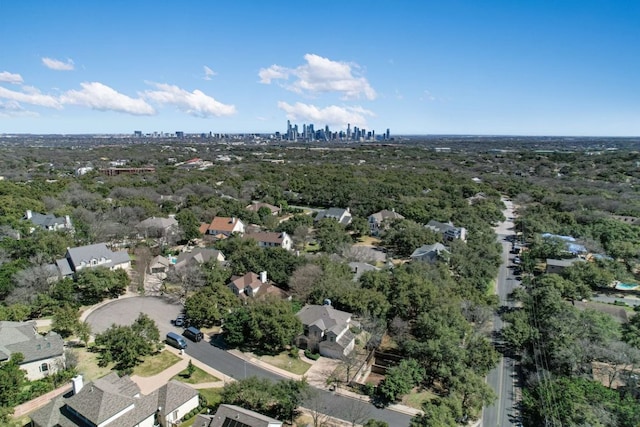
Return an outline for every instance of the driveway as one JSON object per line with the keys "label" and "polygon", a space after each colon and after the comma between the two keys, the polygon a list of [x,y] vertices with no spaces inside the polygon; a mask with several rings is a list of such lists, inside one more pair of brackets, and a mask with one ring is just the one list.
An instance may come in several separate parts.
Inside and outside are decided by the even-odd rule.
{"label": "driveway", "polygon": [[145,313],[157,323],[161,338],[171,331],[181,334],[183,328],[176,328],[171,324],[171,320],[176,318],[176,316],[182,312],[182,306],[177,304],[168,302],[164,298],[158,297],[141,296],[121,299],[109,303],[95,310],[88,316],[86,320],[91,326],[92,330],[92,334],[102,333],[113,324],[122,325],[130,325],[138,317],[139,313]]}

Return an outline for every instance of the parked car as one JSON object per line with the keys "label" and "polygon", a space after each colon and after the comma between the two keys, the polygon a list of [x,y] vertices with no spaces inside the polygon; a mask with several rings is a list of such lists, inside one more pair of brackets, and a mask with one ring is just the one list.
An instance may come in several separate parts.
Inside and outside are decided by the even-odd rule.
{"label": "parked car", "polygon": [[178,327],[182,327],[185,326],[186,322],[186,316],[184,315],[178,315],[174,321],[173,320],[174,325]]}
{"label": "parked car", "polygon": [[187,328],[186,328],[183,333],[183,337],[184,336],[190,339],[195,342],[199,342],[200,341],[204,338],[204,334],[198,329],[192,326]]}

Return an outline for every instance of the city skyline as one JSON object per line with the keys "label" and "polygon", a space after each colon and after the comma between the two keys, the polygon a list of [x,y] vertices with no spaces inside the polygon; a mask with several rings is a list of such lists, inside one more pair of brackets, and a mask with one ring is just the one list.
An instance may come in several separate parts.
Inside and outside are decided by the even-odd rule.
{"label": "city skyline", "polygon": [[189,1],[178,4],[159,4],[145,0],[132,3],[114,2],[57,4],[29,0],[4,3],[0,7],[0,35],[5,42],[0,49],[0,134],[126,134],[133,130],[268,134],[281,131],[284,121],[343,129],[349,126],[382,132],[391,127],[395,135],[436,134],[503,135],[640,136],[640,80],[634,75],[639,68],[640,3],[567,0],[561,3],[548,0],[527,4],[502,0],[441,2],[385,1],[367,2],[360,0],[319,5],[289,1],[216,3]]}

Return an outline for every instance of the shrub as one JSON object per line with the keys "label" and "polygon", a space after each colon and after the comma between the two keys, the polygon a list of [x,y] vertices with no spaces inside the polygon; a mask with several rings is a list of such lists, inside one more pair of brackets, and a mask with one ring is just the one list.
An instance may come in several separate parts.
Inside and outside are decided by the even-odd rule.
{"label": "shrub", "polygon": [[312,360],[318,360],[320,356],[320,355],[316,353],[312,353],[309,349],[306,349],[304,353],[306,357]]}
{"label": "shrub", "polygon": [[293,345],[289,351],[289,357],[296,359],[299,358],[299,351],[298,347],[294,346]]}

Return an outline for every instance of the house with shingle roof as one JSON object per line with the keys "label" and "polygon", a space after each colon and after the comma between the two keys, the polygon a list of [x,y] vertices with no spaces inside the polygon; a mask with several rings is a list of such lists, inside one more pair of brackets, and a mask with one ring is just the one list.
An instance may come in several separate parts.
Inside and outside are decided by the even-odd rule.
{"label": "house with shingle roof", "polygon": [[55,261],[62,276],[71,276],[78,271],[85,268],[105,267],[111,270],[122,269],[128,270],[131,266],[131,260],[127,250],[113,251],[108,248],[104,242],[96,244],[72,248],[68,248],[65,257],[65,258]]}
{"label": "house with shingle roof", "polygon": [[[71,231],[73,227],[69,216],[61,217],[57,217],[52,214],[42,214],[28,210],[27,210],[23,219],[28,220],[36,226],[48,231],[66,230]],[[31,232],[35,231],[35,228],[31,228]]]}
{"label": "house with shingle roof", "polygon": [[334,220],[345,226],[349,225],[352,220],[352,216],[349,208],[344,209],[340,208],[333,207],[326,210],[319,211],[314,219],[315,223],[319,221],[326,218]]}
{"label": "house with shingle roof", "polygon": [[293,246],[293,242],[289,235],[285,232],[275,232],[256,231],[252,232],[248,232],[243,236],[246,238],[254,239],[262,249],[263,248],[276,247],[280,247],[287,250],[291,250]]}
{"label": "house with shingle roof", "polygon": [[270,210],[271,214],[275,216],[279,214],[281,209],[278,207],[267,203],[261,202],[253,202],[249,205],[245,207],[245,209],[251,212],[255,212],[257,213],[260,209],[261,208],[266,208]]}
{"label": "house with shingle roof", "polygon": [[246,409],[239,406],[227,404],[221,404],[215,414],[211,415],[198,414],[192,427],[282,427],[283,422],[278,420],[261,414],[257,412]]}
{"label": "house with shingle roof", "polygon": [[395,209],[391,210],[385,210],[380,211],[373,214],[368,217],[368,222],[370,229],[371,235],[375,236],[379,235],[381,231],[385,230],[385,225],[394,220],[404,219],[405,217],[395,211]]}
{"label": "house with shingle roof", "polygon": [[179,226],[178,222],[173,215],[166,218],[160,217],[151,217],[144,220],[137,224],[135,228],[138,230],[140,237],[151,238],[166,237],[172,235],[176,235],[179,231]]}
{"label": "house with shingle roof", "polygon": [[323,356],[331,358],[338,359],[350,353],[353,349],[355,345],[355,336],[350,330],[352,313],[341,311],[334,308],[329,304],[323,305],[305,305],[296,315],[303,325],[305,334],[297,336],[295,340],[296,344],[299,348],[311,350],[313,352],[317,352]]}
{"label": "house with shingle roof", "polygon": [[0,321],[0,363],[8,361],[12,354],[20,353],[24,356],[19,368],[25,371],[28,379],[32,381],[42,378],[64,368],[65,361],[64,352],[64,343],[62,338],[54,332],[43,335],[38,334],[35,321],[23,322]]}
{"label": "house with shingle roof", "polygon": [[120,377],[115,373],[111,373],[84,386],[81,375],[73,379],[73,391],[66,395],[58,397],[43,407],[29,414],[34,427],[75,427],[79,426],[124,427],[166,425],[177,425],[187,413],[199,405],[198,391],[174,379],[147,395],[142,395],[139,388],[128,376]]}
{"label": "house with shingle roof", "polygon": [[412,261],[421,261],[430,263],[434,263],[439,260],[445,260],[449,259],[450,252],[442,243],[436,243],[431,245],[424,245],[416,249],[410,256]]}
{"label": "house with shingle roof", "polygon": [[225,262],[225,256],[221,251],[214,249],[196,247],[189,251],[181,252],[176,259],[175,263],[173,265],[176,270],[192,264],[202,265],[213,259],[214,260],[220,263]]}
{"label": "house with shingle roof", "polygon": [[262,271],[259,275],[253,272],[246,273],[245,275],[239,276],[232,276],[228,284],[227,285],[234,294],[242,298],[260,298],[270,294],[282,298],[286,298],[288,295],[281,289],[276,286],[270,281],[268,279],[266,271]]}
{"label": "house with shingle roof", "polygon": [[442,235],[444,241],[451,241],[457,239],[464,241],[466,241],[466,228],[462,227],[456,227],[450,223],[444,223],[434,220],[432,220],[427,223],[426,227],[439,234]]}

